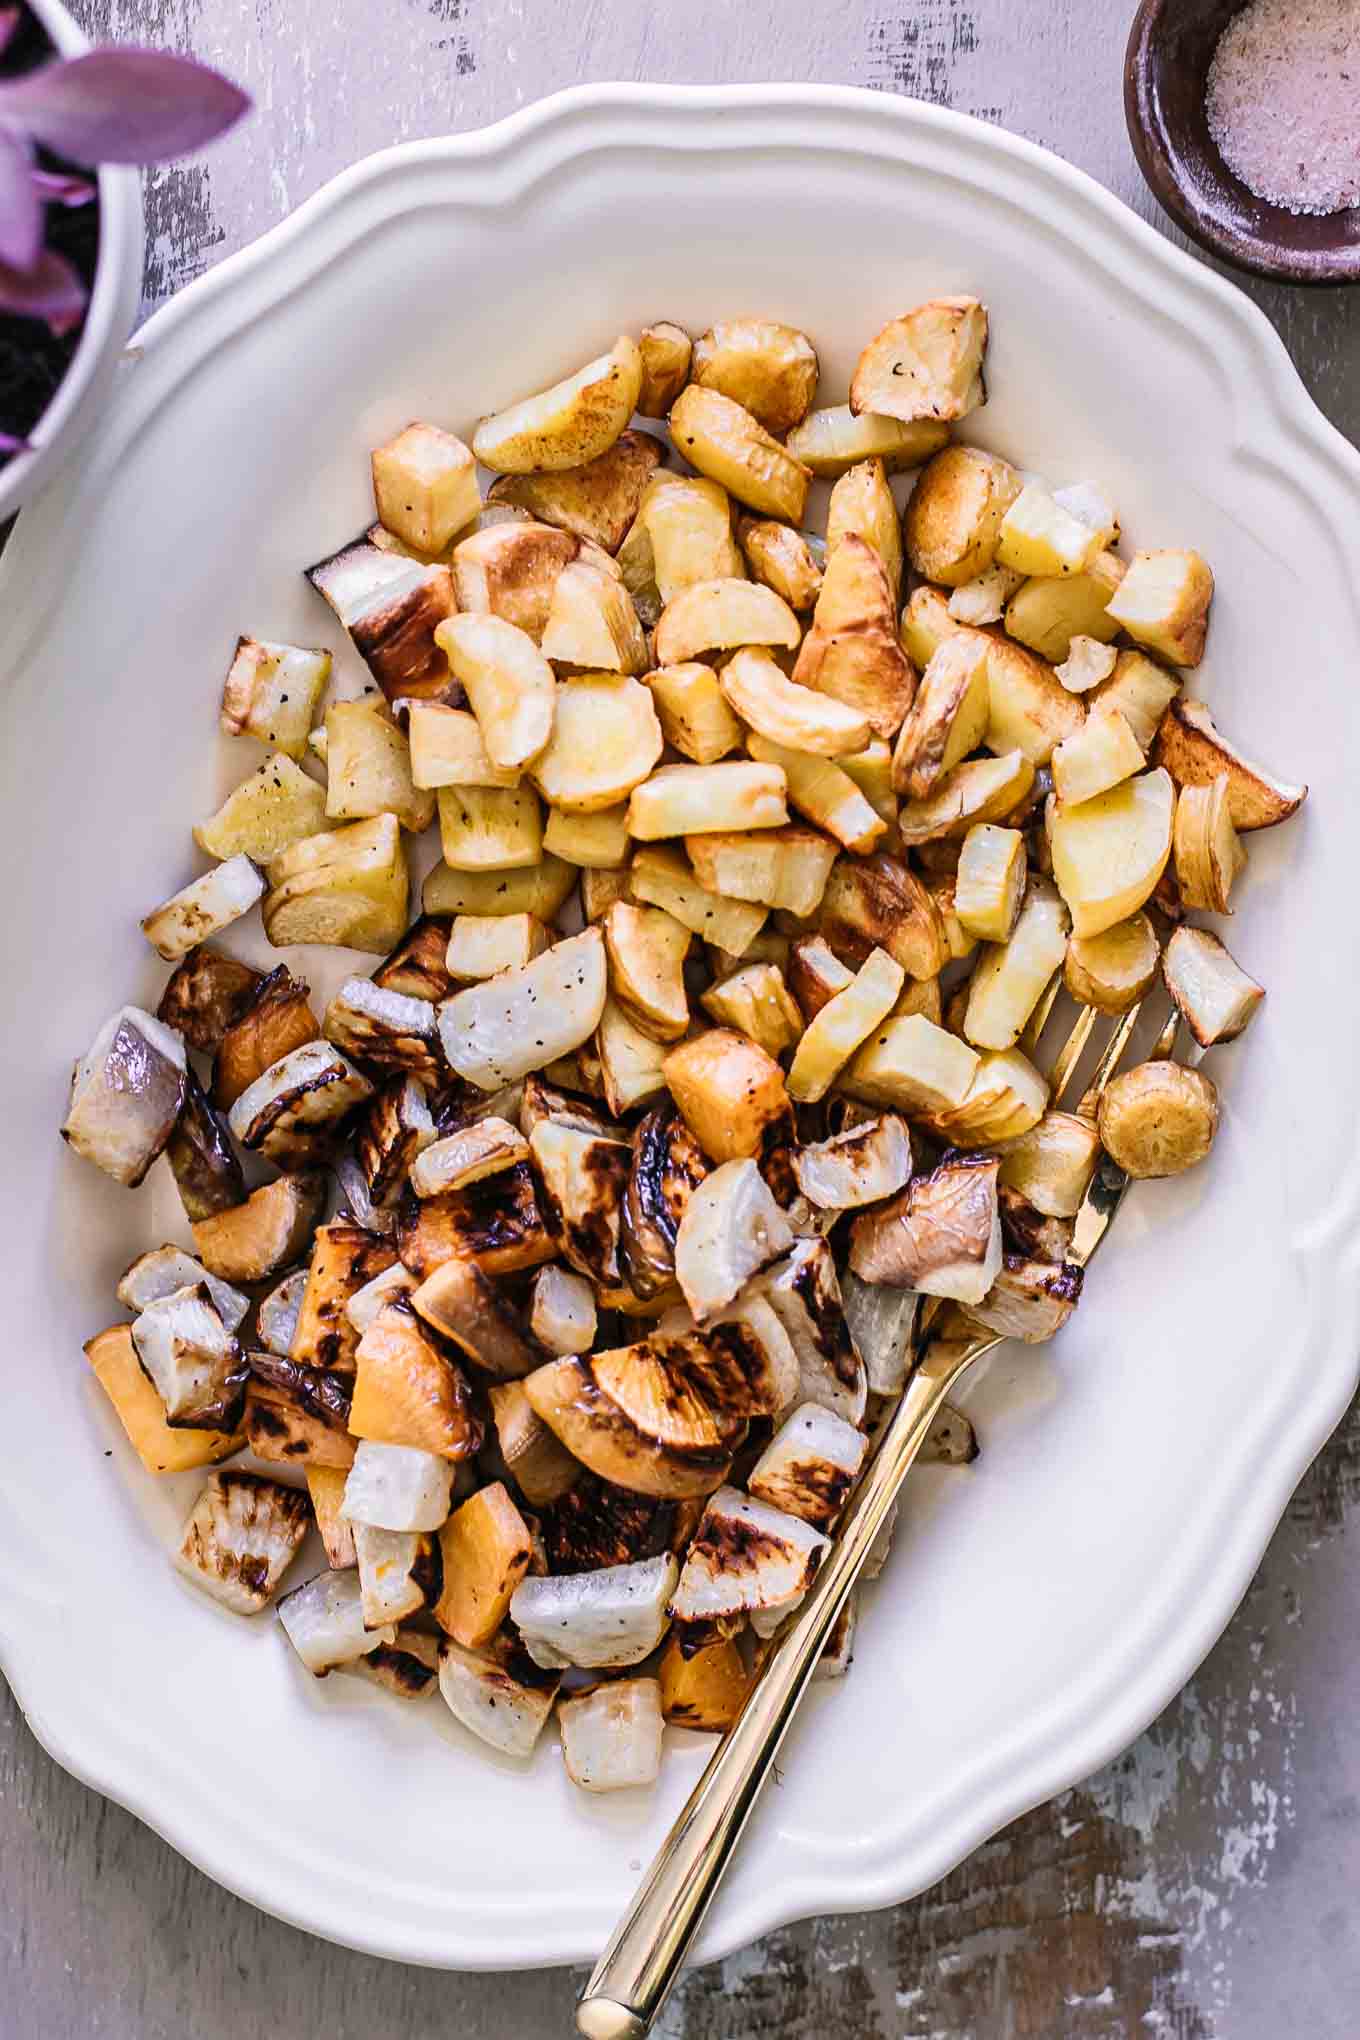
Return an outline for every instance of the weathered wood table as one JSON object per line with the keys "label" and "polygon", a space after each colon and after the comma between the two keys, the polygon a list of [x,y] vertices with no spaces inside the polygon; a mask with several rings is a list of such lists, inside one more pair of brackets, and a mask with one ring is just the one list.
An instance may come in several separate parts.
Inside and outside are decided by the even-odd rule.
{"label": "weathered wood table", "polygon": [[[891,1913],[803,1924],[686,1981],[663,2028],[673,2040],[1109,2040],[1157,2034],[1181,2040],[1351,2040],[1360,2029],[1360,1740],[1350,1683],[1360,1659],[1360,1570],[1346,1571],[1346,1516],[1360,1498],[1360,1415],[1355,1410],[1303,1484],[1242,1609],[1193,1684],[1122,1760],[1004,1833],[937,1889]],[[256,95],[255,119],[210,157],[153,174],[147,186],[148,308],[280,218],[338,169],[387,142],[480,125],[567,83],[599,79],[844,81],[932,99],[1006,124],[1054,148],[1151,214],[1126,141],[1120,104],[1121,57],[1133,0],[778,0],[691,0],[672,11],[645,0],[253,0],[75,0],[92,34],[178,44],[226,67]],[[64,1776],[38,1749],[6,1695],[0,1749],[0,2031],[7,2040],[438,2040],[553,2040],[566,2033],[577,1978],[561,1972],[500,1978],[452,1977],[389,1966],[314,1942],[221,1893],[133,1819]],[[1360,294],[1257,289],[1324,410],[1360,439]],[[97,1678],[73,1637],[71,1676]]]}

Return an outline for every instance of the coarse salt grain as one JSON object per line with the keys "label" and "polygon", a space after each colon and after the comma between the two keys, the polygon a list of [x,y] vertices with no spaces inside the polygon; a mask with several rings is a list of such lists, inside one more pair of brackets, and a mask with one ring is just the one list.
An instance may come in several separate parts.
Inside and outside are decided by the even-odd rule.
{"label": "coarse salt grain", "polygon": [[1229,167],[1255,194],[1296,214],[1328,214],[1360,203],[1360,0],[1251,0],[1224,30],[1209,68],[1205,105],[1210,133]]}

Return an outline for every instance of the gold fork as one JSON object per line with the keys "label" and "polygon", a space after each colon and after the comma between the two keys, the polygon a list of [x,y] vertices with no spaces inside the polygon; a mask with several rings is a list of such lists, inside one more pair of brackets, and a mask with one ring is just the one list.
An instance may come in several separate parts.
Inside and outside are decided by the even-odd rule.
{"label": "gold fork", "polygon": [[[916,1347],[916,1365],[841,1520],[833,1545],[804,1600],[768,1654],[731,1729],[723,1738],[660,1849],[580,1997],[575,2020],[585,2040],[643,2040],[663,2006],[722,1878],[835,1623],[944,1402],[973,1362],[1003,1341],[988,1331],[966,1339],[929,1338],[930,1319],[924,1310]],[[1083,1269],[1108,1229],[1130,1179],[1103,1155],[1076,1219],[1068,1260]],[[1049,1107],[1056,1108],[1071,1085],[1098,1014],[1090,1007],[1082,1010],[1053,1063]],[[1141,1008],[1136,1006],[1114,1027],[1081,1102],[1090,1113],[1126,1050]],[[1022,1045],[1036,1049],[1060,989],[1056,977],[1030,1020]],[[1151,1060],[1171,1056],[1180,1016],[1174,1013],[1150,1052]]]}

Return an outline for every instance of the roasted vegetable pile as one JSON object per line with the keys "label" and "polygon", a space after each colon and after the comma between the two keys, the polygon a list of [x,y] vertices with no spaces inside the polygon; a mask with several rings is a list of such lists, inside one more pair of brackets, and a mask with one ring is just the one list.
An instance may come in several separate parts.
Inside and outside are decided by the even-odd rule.
{"label": "roasted vegetable pile", "polygon": [[[194,1245],[154,1244],[117,1286],[126,1317],[89,1340],[88,1360],[150,1474],[211,1467],[177,1554],[186,1575],[243,1616],[269,1605],[313,1526],[327,1567],[276,1601],[283,1630],[309,1672],[361,1671],[408,1698],[437,1688],[461,1724],[502,1751],[527,1756],[555,1711],[570,1776],[597,1792],[653,1779],[665,1721],[721,1731],[740,1707],[756,1659],[812,1581],[883,1409],[907,1378],[918,1298],[947,1299],[939,1331],[1047,1339],[1072,1314],[1081,1286],[1066,1249],[1102,1148],[1134,1176],[1175,1173],[1209,1152],[1220,1108],[1207,1076],[1166,1062],[1133,1067],[1084,1110],[1052,1112],[1030,1022],[1057,977],[1078,1003],[1119,1015],[1161,981],[1202,1047],[1240,1034],[1263,992],[1192,913],[1227,913],[1247,832],[1283,821],[1304,798],[1235,751],[1182,683],[1204,654],[1213,576],[1193,550],[1123,552],[1117,511],[1093,482],[1054,488],[957,436],[984,396],[987,314],[973,298],[941,298],[894,319],[864,349],[845,404],[817,409],[818,354],[803,333],[739,318],[698,339],[663,323],[459,438],[417,422],[372,454],[377,523],[307,575],[348,636],[348,674],[325,651],[242,637],[221,688],[221,729],[266,755],[193,835],[213,866],[141,922],[172,972],[155,1013],[121,1007],[77,1066],[63,1132],[74,1151],[130,1187],[166,1156]],[[332,946],[382,959],[316,1004],[296,956],[265,974],[215,944],[258,905],[270,944]],[[962,1462],[977,1451],[966,1418],[946,1411],[931,1456]],[[437,818],[440,849],[413,922],[411,857]],[[848,1617],[825,1669],[849,1663]]]}

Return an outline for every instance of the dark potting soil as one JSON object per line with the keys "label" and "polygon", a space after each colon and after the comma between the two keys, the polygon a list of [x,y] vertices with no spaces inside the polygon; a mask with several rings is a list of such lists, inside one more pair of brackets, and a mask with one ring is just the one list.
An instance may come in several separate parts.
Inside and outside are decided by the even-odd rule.
{"label": "dark potting soil", "polygon": [[[0,431],[22,438],[38,423],[60,385],[78,345],[83,327],[57,337],[39,320],[0,314]],[[71,262],[88,287],[92,287],[98,251],[99,205],[97,199],[78,207],[49,206],[46,216],[46,244]],[[43,28],[20,0],[22,21],[0,59],[0,77],[21,75],[49,59],[53,48]],[[41,150],[38,158],[46,168],[65,170],[73,167]],[[0,450],[0,470],[12,458]]]}

